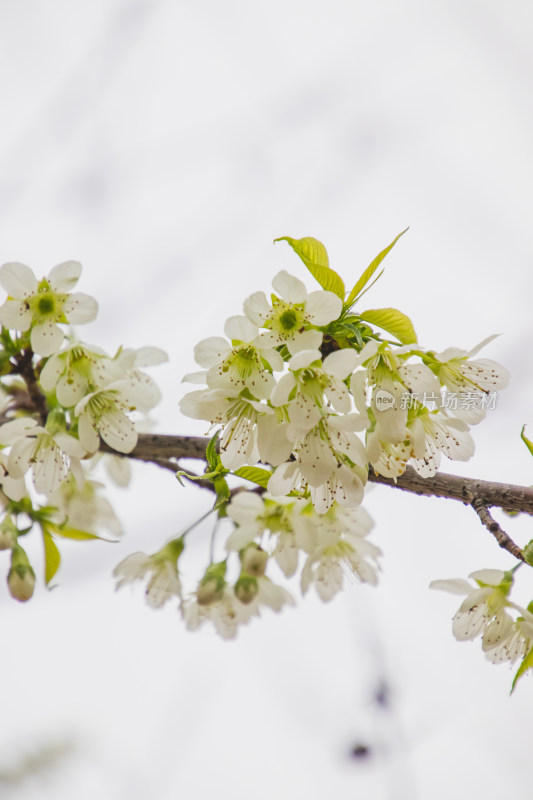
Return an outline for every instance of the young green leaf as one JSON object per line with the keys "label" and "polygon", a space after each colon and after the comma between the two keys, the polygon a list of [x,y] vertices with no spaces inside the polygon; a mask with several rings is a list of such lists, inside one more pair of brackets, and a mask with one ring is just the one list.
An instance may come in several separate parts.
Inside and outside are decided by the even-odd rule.
{"label": "young green leaf", "polygon": [[206,452],[206,460],[208,465],[211,470],[215,470],[218,464],[217,444],[219,436],[219,431],[217,431],[213,437],[209,441],[207,445]]}
{"label": "young green leaf", "polygon": [[95,534],[85,531],[67,526],[68,525],[58,525],[49,521],[47,523],[47,529],[55,535],[74,540],[82,541],[85,540],[98,540],[111,542],[112,540],[106,539]]}
{"label": "young green leaf", "polygon": [[266,489],[269,479],[273,476],[270,471],[257,467],[249,467],[245,466],[238,469],[232,473],[236,476],[242,478],[258,485]]}
{"label": "young green leaf", "polygon": [[520,435],[522,440],[528,448],[529,452],[533,455],[533,442],[526,437],[524,433],[525,429],[526,426],[524,425],[521,431]]}
{"label": "young green leaf", "polygon": [[319,241],[312,237],[305,237],[297,240],[286,236],[275,239],[274,242],[281,241],[287,241],[303,262],[307,268],[315,278],[324,290],[333,292],[344,301],[345,289],[344,284],[340,276],[333,270],[329,266],[329,260],[325,246]]}
{"label": "young green leaf", "polygon": [[518,681],[525,673],[529,669],[533,668],[533,647],[525,656],[520,665],[515,675],[512,683],[511,694],[512,694],[515,688]]}
{"label": "young green leaf", "polygon": [[346,305],[348,308],[352,306],[358,298],[362,291],[373,275],[385,257],[390,251],[398,240],[409,229],[407,228],[394,239],[390,245],[380,252],[363,273],[360,277],[351,291],[346,301]]}
{"label": "young green leaf", "polygon": [[61,560],[59,551],[51,535],[47,530],[43,529],[42,531],[44,548],[45,564],[45,582],[48,585],[55,575],[60,565]]}
{"label": "young green leaf", "polygon": [[417,337],[412,323],[408,316],[396,309],[392,308],[384,308],[382,309],[371,309],[364,312],[360,315],[360,319],[375,325],[394,336],[403,344],[417,343]]}

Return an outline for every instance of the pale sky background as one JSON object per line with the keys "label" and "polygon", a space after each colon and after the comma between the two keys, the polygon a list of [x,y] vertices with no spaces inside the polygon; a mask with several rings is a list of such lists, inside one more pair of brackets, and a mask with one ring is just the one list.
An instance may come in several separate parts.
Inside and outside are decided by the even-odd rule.
{"label": "pale sky background", "polygon": [[[518,435],[525,422],[533,435],[533,380],[530,361],[532,277],[532,9],[528,1],[461,0],[285,2],[122,0],[22,0],[0,4],[0,261],[23,260],[43,275],[60,260],[77,259],[85,265],[79,289],[98,297],[98,320],[78,332],[84,340],[106,347],[156,345],[168,350],[170,362],[152,371],[165,396],[153,415],[159,433],[205,433],[205,426],[179,416],[182,374],[195,369],[191,347],[204,336],[222,334],[223,323],[252,291],[267,290],[275,273],[284,267],[316,288],[297,258],[276,236],[314,236],[326,243],[332,265],[351,285],[373,257],[409,224],[410,229],[386,260],[386,273],[367,297],[368,307],[395,306],[412,316],[422,345],[471,347],[492,333],[502,334],[483,354],[503,362],[514,375],[496,410],[474,432],[478,452],[469,464],[444,463],[444,471],[524,484],[533,483],[533,463]],[[18,605],[0,588],[2,638],[0,728],[0,796],[9,800],[120,800],[270,797],[396,800],[522,797],[531,780],[531,677],[508,699],[512,671],[486,663],[479,643],[456,643],[450,625],[460,598],[427,590],[435,578],[465,577],[475,569],[513,565],[467,508],[450,501],[417,498],[376,486],[364,503],[377,523],[371,539],[385,551],[379,588],[355,585],[326,606],[311,596],[280,616],[266,613],[228,644],[207,629],[188,634],[173,607],[154,613],[144,602],[141,589],[115,594],[110,571],[129,552],[154,550],[205,511],[210,498],[150,465],[137,465],[131,490],[111,493],[126,533],[119,545],[66,543],[54,591],[39,588],[30,604]],[[190,574],[206,560],[210,526],[197,530]],[[511,536],[523,545],[533,536],[531,519],[504,520]],[[5,780],[38,754],[51,763],[18,783]],[[527,603],[533,594],[523,575],[515,599]],[[389,686],[389,707],[379,707],[374,698],[381,685]],[[349,758],[356,744],[369,747],[366,759]],[[38,537],[29,552],[43,571]]]}

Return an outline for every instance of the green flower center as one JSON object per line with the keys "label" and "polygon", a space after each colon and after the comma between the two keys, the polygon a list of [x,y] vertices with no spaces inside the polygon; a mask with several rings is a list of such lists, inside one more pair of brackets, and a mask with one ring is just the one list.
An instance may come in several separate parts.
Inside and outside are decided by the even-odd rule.
{"label": "green flower center", "polygon": [[293,310],[286,310],[280,315],[279,319],[279,323],[282,329],[286,331],[289,331],[294,329],[298,321],[298,317]]}
{"label": "green flower center", "polygon": [[44,315],[49,314],[54,311],[55,306],[54,297],[52,294],[47,294],[38,298],[37,307],[40,314]]}

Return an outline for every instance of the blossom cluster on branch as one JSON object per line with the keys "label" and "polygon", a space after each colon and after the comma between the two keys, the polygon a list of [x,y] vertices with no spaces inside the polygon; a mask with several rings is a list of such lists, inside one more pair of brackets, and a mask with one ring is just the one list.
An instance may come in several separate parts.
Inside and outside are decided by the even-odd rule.
{"label": "blossom cluster on branch", "polygon": [[[102,529],[115,534],[122,532],[120,524],[108,500],[102,495],[100,483],[90,478],[90,471],[96,460],[101,440],[118,453],[130,453],[138,442],[138,420],[160,400],[160,390],[142,368],[168,360],[160,348],[121,349],[112,357],[97,347],[82,342],[62,326],[91,322],[96,316],[98,307],[94,297],[81,293],[71,293],[81,274],[81,264],[71,261],[55,266],[40,282],[28,266],[13,261],[0,267],[0,284],[8,295],[0,310],[0,410],[5,421],[0,427],[0,503],[4,511],[0,527],[0,549],[11,551],[11,565],[7,577],[10,593],[18,600],[28,600],[34,592],[35,573],[23,545],[24,537],[37,525],[42,535],[45,557],[45,580],[49,585],[61,563],[57,542],[62,538],[85,540],[98,538]],[[109,466],[118,483],[127,483],[127,472],[121,462]]]}
{"label": "blossom cluster on branch", "polygon": [[[362,505],[369,474],[396,482],[409,466],[425,481],[435,476],[443,455],[451,460],[467,461],[475,452],[471,428],[481,422],[510,378],[505,367],[478,354],[494,337],[490,336],[471,350],[452,347],[440,352],[419,345],[412,321],[396,308],[361,309],[361,298],[382,274],[377,270],[402,233],[366,269],[349,292],[329,263],[325,247],[314,238],[285,238],[321,287],[310,293],[301,280],[282,269],[274,278],[270,296],[259,290],[243,301],[243,314],[229,317],[222,335],[203,339],[193,351],[200,370],[183,378],[197,387],[180,400],[182,414],[208,423],[212,437],[205,454],[206,468],[201,476],[182,469],[173,458],[151,460],[176,471],[178,479],[213,489],[215,522],[207,568],[195,585],[185,591],[183,559],[192,525],[151,554],[133,553],[116,566],[117,588],[133,581],[145,581],[147,603],[159,608],[175,597],[185,625],[192,630],[208,622],[226,639],[266,608],[278,611],[295,600],[284,584],[298,573],[303,595],[312,587],[327,602],[341,590],[346,578],[377,585],[381,549],[368,538],[373,522]],[[119,522],[89,472],[102,449],[126,456],[137,446],[140,419],[161,399],[158,387],[143,370],[167,359],[160,348],[121,349],[113,356],[78,340],[66,325],[90,322],[98,313],[95,299],[72,291],[82,270],[77,261],[58,265],[40,282],[27,266],[13,262],[0,267],[0,284],[8,294],[0,310],[0,383],[3,423],[0,427],[0,500],[5,511],[0,526],[0,549],[12,551],[7,583],[13,597],[26,601],[33,593],[35,574],[21,542],[36,525],[42,533],[47,585],[59,568],[58,538],[98,539],[100,527],[119,533]],[[533,666],[533,608],[524,609],[509,600],[514,571],[484,570],[471,574],[479,589],[463,580],[433,582],[433,586],[468,595],[453,622],[457,639],[471,639],[482,633],[482,649],[492,663],[522,659],[516,678]],[[493,521],[483,498],[464,495],[484,524],[520,562],[533,562],[527,547],[523,552]],[[125,460],[106,454],[118,483],[127,483]]]}

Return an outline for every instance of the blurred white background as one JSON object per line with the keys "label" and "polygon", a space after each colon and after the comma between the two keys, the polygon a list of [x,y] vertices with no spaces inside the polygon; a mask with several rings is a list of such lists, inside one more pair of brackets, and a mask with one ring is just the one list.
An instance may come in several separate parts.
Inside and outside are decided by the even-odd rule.
{"label": "blurred white background", "polygon": [[[443,464],[445,471],[523,484],[533,483],[533,462],[518,436],[523,423],[533,424],[530,344],[532,281],[532,9],[527,1],[457,0],[259,2],[199,0],[2,1],[0,11],[0,261],[22,260],[41,274],[67,258],[84,264],[80,289],[98,297],[99,319],[79,331],[83,339],[104,347],[158,345],[169,351],[169,364],[153,370],[165,397],[155,414],[158,432],[204,434],[205,426],[179,416],[180,376],[195,368],[191,348],[200,338],[221,333],[224,321],[252,291],[269,289],[273,275],[283,267],[316,287],[286,243],[272,244],[274,236],[314,236],[326,243],[332,264],[350,286],[374,256],[408,225],[410,229],[387,258],[385,275],[367,297],[369,307],[396,306],[412,317],[424,347],[472,346],[493,332],[503,334],[482,354],[505,363],[514,377],[495,410],[474,433],[478,452],[469,464]],[[66,543],[56,590],[39,589],[31,604],[18,605],[1,589],[0,796],[20,800],[187,798],[364,798],[398,800],[517,796],[530,784],[532,681],[525,679],[510,700],[511,671],[485,662],[479,643],[458,644],[450,631],[459,598],[427,590],[432,578],[464,577],[474,569],[513,565],[468,509],[450,501],[421,499],[376,486],[365,503],[377,523],[372,538],[385,553],[379,589],[355,585],[324,607],[313,596],[279,616],[266,614],[228,644],[207,630],[187,634],[174,607],[153,613],[139,591],[113,593],[112,566],[134,550],[153,551],[206,510],[209,498],[149,465],[137,465],[131,490],[111,493],[126,532],[120,545]],[[532,537],[531,520],[505,520],[510,534],[522,545]],[[208,526],[196,532],[197,562],[202,563],[210,531]],[[532,599],[527,580],[517,593],[518,602]],[[30,554],[43,569],[38,541]]]}

